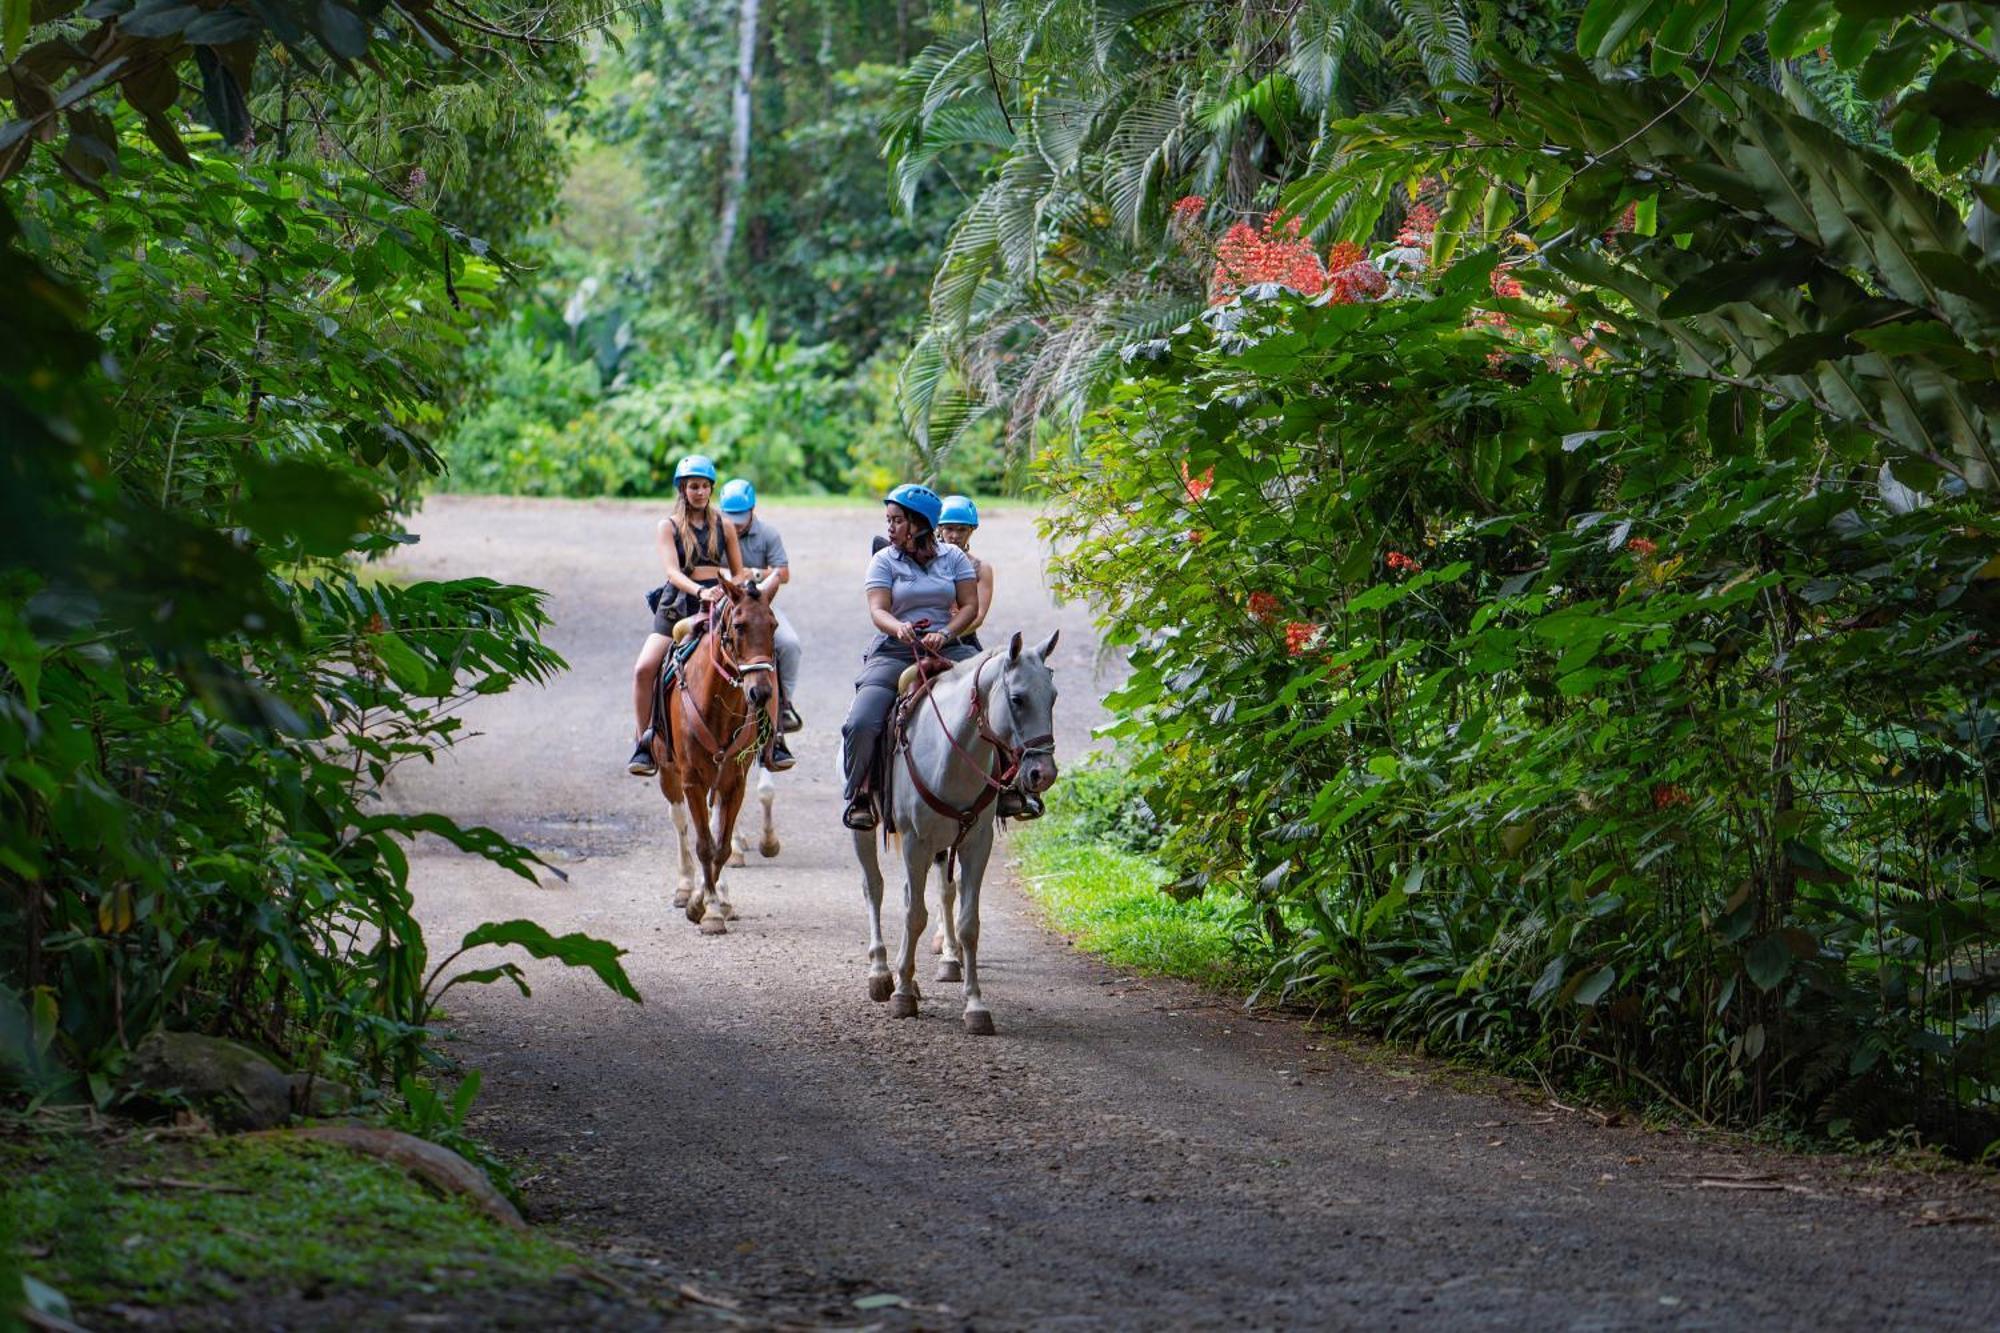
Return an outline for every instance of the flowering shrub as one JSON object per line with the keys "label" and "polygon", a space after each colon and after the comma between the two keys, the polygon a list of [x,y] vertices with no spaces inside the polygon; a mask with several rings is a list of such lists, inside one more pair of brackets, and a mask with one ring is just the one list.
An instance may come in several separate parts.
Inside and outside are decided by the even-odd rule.
{"label": "flowering shrub", "polygon": [[[1987,700],[2000,654],[1982,634],[1997,547],[1975,499],[1933,491],[1925,505],[1892,510],[1855,442],[1758,395],[1657,376],[1602,375],[1572,353],[1560,310],[1502,328],[1481,321],[1495,297],[1527,305],[1489,253],[1353,304],[1306,295],[1225,306],[1177,334],[1113,396],[1082,448],[1044,459],[1060,589],[1097,603],[1112,641],[1135,645],[1114,728],[1168,834],[1161,854],[1191,881],[1242,899],[1275,994],[1340,1005],[1352,1021],[1442,1046],[1472,1044],[1580,1074],[1633,1068],[1705,1116],[1753,1119],[1780,1105],[1829,1120],[1920,1119],[1938,1109],[1915,1089],[1970,1107],[1998,1082],[1979,988],[1953,979],[1947,959],[1991,946],[2000,857],[1983,823],[2000,720]],[[1427,246],[1436,217],[1413,208],[1398,242]],[[1143,486],[1166,456],[1201,487]],[[1185,540],[1196,502],[1206,542]]]}

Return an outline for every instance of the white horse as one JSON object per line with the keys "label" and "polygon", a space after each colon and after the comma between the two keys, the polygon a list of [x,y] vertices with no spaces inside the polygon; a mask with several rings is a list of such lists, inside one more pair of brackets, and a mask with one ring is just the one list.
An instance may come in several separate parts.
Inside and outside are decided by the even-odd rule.
{"label": "white horse", "polygon": [[[949,951],[939,979],[955,981],[962,963],[965,1030],[974,1035],[992,1035],[993,1019],[981,996],[978,977],[979,893],[992,848],[996,808],[994,772],[1032,792],[1044,792],[1056,781],[1052,715],[1057,693],[1047,661],[1059,635],[1026,652],[1017,632],[1006,650],[993,650],[963,662],[936,679],[929,699],[920,701],[907,729],[907,753],[898,748],[885,753],[887,800],[882,802],[883,836],[898,839],[906,873],[904,926],[892,977],[880,923],[884,880],[872,831],[854,833],[869,915],[868,990],[873,1001],[890,1001],[891,1017],[915,1017],[920,996],[914,975],[917,946],[926,929],[925,886],[932,864],[941,861],[947,866],[941,911]],[[932,800],[963,816],[955,818],[934,807]]]}
{"label": "white horse", "polygon": [[[762,831],[758,849],[761,856],[767,859],[777,857],[782,847],[775,829],[773,814],[773,806],[776,785],[774,775],[759,762],[758,766],[757,795],[762,810]],[[734,836],[732,858],[728,865],[739,868],[747,866],[747,835],[740,826]]]}

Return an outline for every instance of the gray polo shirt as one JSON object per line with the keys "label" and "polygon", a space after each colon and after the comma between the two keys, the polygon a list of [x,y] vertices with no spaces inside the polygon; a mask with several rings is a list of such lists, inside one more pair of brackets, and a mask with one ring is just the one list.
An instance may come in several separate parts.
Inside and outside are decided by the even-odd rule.
{"label": "gray polo shirt", "polygon": [[776,529],[768,521],[754,517],[749,528],[738,532],[739,546],[744,567],[753,570],[789,566],[789,560],[782,538]]}

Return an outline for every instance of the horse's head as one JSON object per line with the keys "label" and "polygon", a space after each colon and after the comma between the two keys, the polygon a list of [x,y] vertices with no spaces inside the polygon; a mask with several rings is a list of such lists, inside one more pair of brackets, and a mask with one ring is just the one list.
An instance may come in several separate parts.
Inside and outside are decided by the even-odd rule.
{"label": "horse's head", "polygon": [[1054,743],[1053,709],[1058,694],[1046,659],[1057,644],[1059,630],[1038,646],[1024,651],[1022,634],[1013,635],[994,694],[992,711],[1000,738],[1021,753],[1018,781],[1024,789],[1038,794],[1049,789],[1059,774],[1053,753]]}
{"label": "horse's head", "polygon": [[777,690],[774,639],[777,623],[775,614],[754,583],[738,582],[726,572],[720,575],[720,581],[727,595],[726,605],[721,608],[722,646],[735,664],[735,669],[742,677],[750,702],[757,708],[767,707]]}

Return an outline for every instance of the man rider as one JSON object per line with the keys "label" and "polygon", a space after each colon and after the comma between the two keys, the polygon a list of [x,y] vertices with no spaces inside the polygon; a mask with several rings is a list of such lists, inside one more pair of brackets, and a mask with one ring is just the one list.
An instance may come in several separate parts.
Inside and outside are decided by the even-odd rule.
{"label": "man rider", "polygon": [[778,620],[774,646],[780,684],[780,728],[763,759],[765,768],[777,773],[792,768],[796,762],[783,737],[802,728],[802,721],[793,705],[802,650],[799,638],[783,612],[774,607],[777,590],[789,581],[789,559],[781,536],[769,522],[759,519],[755,512],[757,498],[754,485],[746,478],[733,478],[721,488],[717,505],[734,527],[744,566]]}

